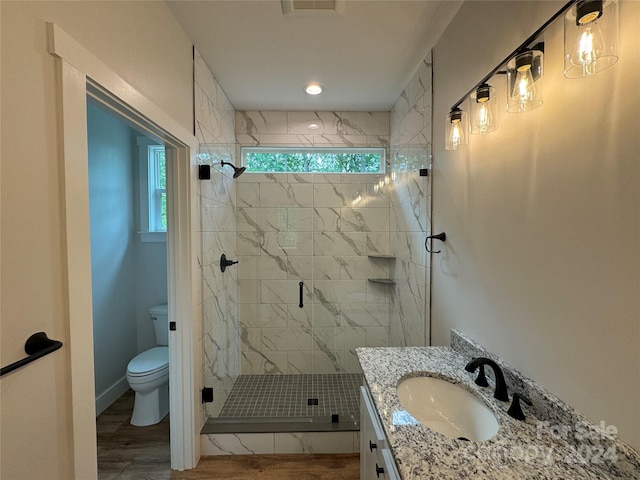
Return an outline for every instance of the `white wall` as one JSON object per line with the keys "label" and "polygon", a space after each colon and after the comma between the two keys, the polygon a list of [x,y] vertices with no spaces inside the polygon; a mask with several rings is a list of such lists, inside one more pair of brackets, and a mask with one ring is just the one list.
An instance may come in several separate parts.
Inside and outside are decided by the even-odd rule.
{"label": "white wall", "polygon": [[66,343],[61,350],[1,379],[1,478],[6,479],[71,478],[71,404],[65,297],[62,246],[63,223],[58,131],[58,110],[55,59],[47,53],[46,21],[54,21],[188,130],[192,130],[192,55],[191,44],[166,5],[160,2],[43,2],[1,1],[1,127],[1,195],[2,295],[0,337],[0,363],[5,365],[23,357],[24,342],[33,332],[42,331]]}
{"label": "white wall", "polygon": [[[448,239],[443,254],[433,257],[432,315],[434,344],[446,344],[451,327],[461,330],[594,420],[616,425],[622,440],[640,449],[640,355],[640,215],[640,147],[638,131],[640,60],[637,35],[640,30],[640,2],[623,1],[620,7],[619,62],[613,67],[589,79],[569,80],[563,78],[563,22],[555,22],[545,35],[545,103],[541,108],[525,114],[502,114],[499,130],[486,136],[472,137],[468,147],[451,153],[444,150],[444,117],[456,101],[565,2],[466,2],[434,49],[434,231],[446,231]],[[492,81],[499,87],[504,77],[498,77]]]}

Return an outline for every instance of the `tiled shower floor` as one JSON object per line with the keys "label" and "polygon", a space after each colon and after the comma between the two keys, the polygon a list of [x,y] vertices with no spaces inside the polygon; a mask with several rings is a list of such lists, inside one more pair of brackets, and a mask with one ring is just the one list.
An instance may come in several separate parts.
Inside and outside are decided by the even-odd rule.
{"label": "tiled shower floor", "polygon": [[217,418],[209,418],[201,430],[202,450],[205,455],[262,454],[287,453],[295,454],[314,453],[357,453],[359,449],[359,388],[363,380],[362,374],[299,374],[295,375],[242,375],[237,378]]}
{"label": "tiled shower floor", "polygon": [[359,419],[359,388],[363,380],[361,374],[299,374],[297,375],[242,375],[238,377],[222,409],[219,417],[279,417],[330,417],[337,413],[341,419]]}

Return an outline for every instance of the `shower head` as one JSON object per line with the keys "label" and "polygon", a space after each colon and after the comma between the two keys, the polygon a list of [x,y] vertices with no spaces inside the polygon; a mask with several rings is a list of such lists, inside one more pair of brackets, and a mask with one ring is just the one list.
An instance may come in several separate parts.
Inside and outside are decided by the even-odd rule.
{"label": "shower head", "polygon": [[233,178],[235,179],[239,177],[241,174],[245,172],[246,168],[247,167],[237,167],[232,164],[228,162],[221,161],[221,165],[223,168],[226,164],[227,165],[231,166],[234,170]]}

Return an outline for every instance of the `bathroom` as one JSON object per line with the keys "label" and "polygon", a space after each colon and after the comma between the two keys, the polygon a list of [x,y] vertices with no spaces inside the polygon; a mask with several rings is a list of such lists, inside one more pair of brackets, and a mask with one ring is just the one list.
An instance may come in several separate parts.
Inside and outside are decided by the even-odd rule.
{"label": "bathroom", "polygon": [[[564,312],[564,290],[576,280],[570,271],[557,272],[555,280],[547,280],[547,264],[534,253],[540,248],[560,265],[568,263],[567,247],[584,253],[579,269],[595,275],[594,262],[614,278],[619,278],[605,258],[592,258],[581,243],[590,231],[587,206],[601,212],[605,205],[585,201],[584,185],[595,183],[595,165],[587,172],[579,169],[582,181],[556,185],[557,168],[567,175],[567,168],[550,159],[558,156],[573,164],[580,162],[571,147],[561,148],[560,132],[579,138],[579,127],[574,132],[551,127],[568,91],[578,96],[588,88],[605,88],[606,80],[596,77],[572,82],[559,75],[544,79],[545,107],[526,114],[500,114],[499,141],[490,135],[472,136],[467,147],[458,152],[439,151],[440,177],[420,177],[420,169],[432,167],[432,145],[444,139],[444,116],[431,118],[431,112],[449,111],[452,91],[465,91],[470,77],[480,79],[489,70],[486,57],[473,49],[456,50],[453,32],[439,47],[440,57],[425,57],[389,113],[388,172],[395,178],[384,195],[389,197],[388,243],[374,253],[395,256],[387,265],[374,264],[397,283],[389,289],[388,323],[386,333],[376,345],[448,344],[450,328],[461,328],[530,370],[534,364],[551,362],[556,355],[539,359],[539,349],[524,349],[515,332],[525,332],[565,359],[579,356],[585,343],[558,344],[580,328],[574,324],[577,312],[557,324],[544,316],[545,306],[531,293],[538,292]],[[214,276],[218,259],[213,253],[205,264],[204,333],[212,338],[210,352],[205,341],[205,385],[212,387],[219,400],[224,399],[237,375],[274,373],[351,372],[350,365],[325,361],[329,351],[342,360],[353,354],[352,346],[337,342],[320,346],[316,332],[332,324],[332,339],[346,338],[353,326],[339,320],[348,316],[339,305],[329,311],[339,319],[331,324],[322,324],[326,303],[313,304],[311,323],[311,353],[304,356],[304,347],[280,348],[268,337],[283,322],[297,326],[297,277],[270,264],[269,229],[259,229],[263,190],[271,189],[292,202],[284,207],[313,208],[316,216],[323,207],[348,207],[344,199],[335,204],[323,203],[323,182],[335,189],[328,177],[278,180],[277,176],[245,173],[234,181],[231,169],[218,167],[219,160],[243,165],[241,146],[314,145],[315,135],[332,137],[340,146],[340,135],[380,136],[371,123],[341,117],[340,112],[279,111],[275,109],[233,111],[222,89],[196,49],[196,117],[201,163],[212,165],[212,180],[200,182],[204,218],[220,218],[202,233],[204,249],[210,240],[214,253],[230,247],[229,256],[241,262],[228,275]],[[573,401],[587,409],[584,398],[577,395],[580,373],[562,374],[549,363],[543,371],[536,367],[534,371]],[[562,22],[556,22],[545,34],[545,71],[561,69],[556,52],[562,49]],[[573,227],[583,235],[569,236],[560,231],[562,249],[541,248],[548,241],[540,229],[549,222]],[[286,313],[266,314],[263,321],[277,322],[272,326],[256,325],[255,309],[274,310],[263,297],[274,295],[290,306]],[[476,18],[488,19],[490,15],[471,2],[451,31],[471,30]],[[427,255],[424,248],[424,236],[446,230],[447,241],[439,255]],[[557,210],[550,205],[575,197],[583,215]],[[528,160],[527,149],[518,148],[523,136],[529,135],[529,149],[555,152],[550,156]],[[505,47],[487,38],[483,45],[490,45],[494,63],[504,59]],[[203,453],[219,453],[229,446],[211,439],[203,444]],[[313,192],[304,205],[299,204],[292,187]],[[288,345],[307,342],[304,331],[288,340]],[[516,28],[508,39],[513,46],[524,40]],[[603,156],[611,159],[612,144],[598,144]],[[271,453],[258,443],[242,452]],[[215,404],[206,406],[207,417],[214,417],[220,412]],[[455,64],[466,64],[466,75],[454,76]],[[507,329],[493,315],[511,319],[512,329]],[[320,267],[314,286],[329,278]],[[309,123],[317,123],[328,131],[308,131]],[[514,278],[513,266],[532,275]],[[622,328],[631,319],[625,314],[617,320]],[[536,12],[540,25],[551,14]],[[526,4],[516,15],[536,10]],[[508,160],[500,152],[506,147],[513,152]],[[449,72],[441,77],[432,63]],[[498,80],[494,79],[499,95],[505,95]],[[363,347],[368,343],[365,335],[357,339]],[[314,231],[314,247],[322,247]],[[227,339],[214,337],[221,333],[232,335]],[[542,286],[554,284],[553,293]],[[380,113],[368,113],[371,121]],[[488,326],[496,335],[486,335]],[[616,115],[614,104],[608,115]],[[332,225],[322,218],[322,226]]]}
{"label": "bathroom", "polygon": [[167,303],[167,263],[166,232],[150,230],[148,218],[148,185],[149,147],[160,144],[95,101],[89,101],[87,112],[91,241],[94,359],[96,403],[97,416],[130,388],[126,376],[128,363],[140,353],[158,345],[150,308]]}
{"label": "bathroom", "polygon": [[[211,179],[199,181],[202,222],[203,278],[203,354],[204,386],[213,388],[215,401],[206,405],[205,417],[216,418],[238,375],[257,374],[348,374],[360,372],[354,352],[356,346],[401,346],[430,344],[429,298],[424,298],[430,284],[430,261],[445,258],[448,269],[456,258],[427,255],[423,240],[430,231],[431,177],[420,177],[419,169],[431,167],[431,57],[426,56],[390,112],[236,111],[196,48],[195,67],[196,131],[200,145],[199,163],[212,166]],[[235,180],[229,167],[219,167],[220,160],[242,165],[241,146],[269,145],[290,147],[330,142],[332,146],[381,146],[387,149],[387,171],[395,180],[382,193],[372,190],[379,176],[361,177],[355,181],[315,175],[310,178],[289,176],[285,181],[247,172]],[[261,228],[260,221],[274,208],[283,208],[298,218],[296,251],[280,258],[279,228]],[[350,200],[359,191],[369,203],[360,212],[375,211],[376,227],[365,224],[341,228],[336,220],[327,220],[326,213],[354,215],[355,207],[332,195],[338,183],[342,197]],[[240,262],[222,273],[218,270],[220,253]],[[304,280],[306,309],[298,309],[298,281]],[[290,263],[283,268],[282,258],[298,261],[310,268],[301,275]],[[367,278],[386,277],[397,282],[390,287],[371,284]],[[308,210],[314,211],[310,227],[300,227]],[[351,319],[359,315],[375,323],[365,325]],[[389,260],[370,259],[371,255],[391,255],[396,258]],[[322,126],[316,131],[307,129],[312,119]],[[335,274],[330,271],[332,261],[342,266]],[[322,241],[328,241],[332,253],[324,253]],[[336,292],[343,294],[345,299],[336,299]],[[321,221],[321,233],[314,230]],[[220,447],[212,444],[212,454]],[[314,255],[302,254],[313,249]]]}
{"label": "bathroom", "polygon": [[[553,26],[545,39],[545,104],[528,114],[510,115],[493,135],[473,137],[465,149],[454,153],[444,149],[444,119],[454,102],[509,52],[559,8],[558,2],[465,2],[433,50],[433,133],[431,137],[432,176],[420,179],[433,190],[421,194],[432,211],[430,233],[447,232],[441,254],[432,256],[429,271],[415,283],[431,296],[422,300],[432,345],[445,345],[451,328],[459,328],[590,416],[623,426],[620,437],[637,447],[637,328],[637,181],[637,147],[634,114],[638,109],[637,96],[630,95],[638,78],[635,27],[638,15],[633,2],[620,3],[620,61],[609,71],[581,81],[562,78],[562,25]],[[58,146],[51,133],[35,139],[3,120],[3,212],[13,210],[34,219],[37,229],[3,214],[3,247],[19,250],[19,264],[2,267],[20,285],[33,285],[41,293],[34,302],[24,294],[3,295],[3,308],[18,317],[22,308],[29,320],[3,332],[3,355],[19,358],[21,352],[5,345],[5,339],[23,336],[22,328],[53,330],[64,337],[68,326],[58,285],[63,255],[55,248],[43,249],[29,238],[39,238],[60,247],[60,168],[53,166]],[[98,14],[104,18],[104,34],[95,36],[82,27],[81,16],[66,5],[55,12],[43,5],[3,6],[3,33],[16,53],[5,49],[14,72],[24,68],[23,87],[6,80],[8,69],[3,69],[3,90],[7,84],[31,100],[18,108],[3,96],[3,116],[12,114],[24,124],[43,118],[42,132],[55,131],[53,100],[53,61],[42,68],[42,58],[47,54],[42,17],[61,22],[70,33],[128,78],[155,78],[137,86],[185,126],[191,126],[192,87],[191,74],[179,78],[154,75],[162,66],[137,65],[125,46],[117,45],[120,20],[128,16],[139,21],[147,14],[136,5],[123,5],[111,17],[97,5],[85,12],[88,25],[99,26]],[[227,223],[201,229],[200,236],[214,246],[203,249],[203,279],[212,280],[221,253],[241,262],[215,278],[215,287],[203,294],[201,303],[206,335],[230,334],[217,341],[226,348],[217,351],[203,343],[207,367],[215,356],[225,369],[204,371],[204,385],[223,390],[242,367],[242,322],[242,305],[238,285],[251,261],[240,249],[235,200],[248,172],[234,182],[228,169],[220,170],[213,159],[239,160],[235,137],[242,120],[220,97],[215,86],[202,86],[195,108],[202,127],[200,155],[211,155],[212,182],[193,180],[206,202]],[[57,422],[60,437],[71,438],[73,424],[64,402],[72,393],[63,358],[37,377],[54,398],[41,410]],[[39,435],[36,420],[22,417],[2,427],[20,439],[28,435],[57,446],[44,457],[62,472],[70,468],[71,444],[45,432]],[[35,145],[35,168],[51,174],[40,177],[5,165],[5,148],[19,158],[18,141]],[[160,39],[167,35],[187,50],[192,43],[179,32],[167,6],[153,5],[163,29],[152,38]],[[225,123],[213,125],[199,109],[206,91]],[[176,71],[190,71],[191,55],[181,55],[165,44],[167,57],[182,62]],[[4,179],[9,173],[25,195],[5,187]],[[27,228],[26,242],[5,234]],[[9,442],[3,442],[3,452],[23,458]],[[6,408],[18,404],[7,388]],[[224,312],[226,329],[220,328],[218,310]],[[4,128],[17,139],[5,143]],[[31,95],[32,90],[44,92],[44,99]],[[390,162],[395,141],[389,138]],[[424,252],[423,238],[414,252]],[[36,37],[38,52],[31,52]],[[408,98],[416,102],[412,87]],[[17,375],[6,383],[21,381]]]}

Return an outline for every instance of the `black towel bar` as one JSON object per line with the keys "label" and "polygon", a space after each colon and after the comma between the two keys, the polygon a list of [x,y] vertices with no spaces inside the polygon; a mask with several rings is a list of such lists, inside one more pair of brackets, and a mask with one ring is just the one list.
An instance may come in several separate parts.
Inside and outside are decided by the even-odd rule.
{"label": "black towel bar", "polygon": [[54,340],[48,338],[45,332],[37,332],[30,336],[25,343],[24,349],[28,357],[22,359],[0,369],[0,377],[13,371],[57,350],[63,346],[62,342]]}

